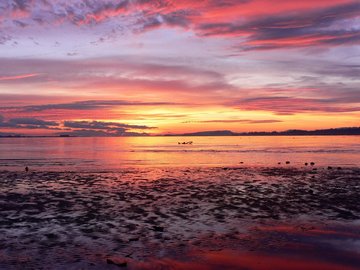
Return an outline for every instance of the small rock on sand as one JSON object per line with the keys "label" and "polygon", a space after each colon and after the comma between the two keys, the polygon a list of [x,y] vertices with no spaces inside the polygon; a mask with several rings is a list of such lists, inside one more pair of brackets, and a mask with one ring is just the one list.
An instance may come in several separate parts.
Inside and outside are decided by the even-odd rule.
{"label": "small rock on sand", "polygon": [[108,258],[109,259],[106,259],[107,264],[110,264],[115,265],[119,267],[127,267],[127,262],[125,261],[118,262],[118,261]]}
{"label": "small rock on sand", "polygon": [[163,232],[164,230],[164,228],[160,226],[153,226],[153,230],[157,232]]}

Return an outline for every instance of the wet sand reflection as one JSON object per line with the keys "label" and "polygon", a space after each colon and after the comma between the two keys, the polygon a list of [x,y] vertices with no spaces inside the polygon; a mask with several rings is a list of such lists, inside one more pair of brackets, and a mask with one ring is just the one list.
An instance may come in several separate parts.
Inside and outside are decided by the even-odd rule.
{"label": "wet sand reflection", "polygon": [[0,269],[23,269],[24,265],[29,269],[116,269],[120,268],[137,269],[286,269],[290,263],[292,269],[355,269],[359,264],[360,233],[359,229],[360,206],[358,202],[360,191],[359,168],[348,168],[338,171],[332,171],[319,167],[315,173],[312,169],[267,167],[261,168],[239,167],[215,167],[211,168],[148,168],[126,169],[110,172],[20,172],[0,171]]}
{"label": "wet sand reflection", "polygon": [[[354,224],[339,224],[326,225],[319,227],[310,224],[292,225],[276,225],[250,228],[246,234],[218,235],[218,239],[201,239],[206,243],[206,247],[190,247],[186,256],[180,259],[171,259],[153,260],[149,262],[140,262],[132,261],[132,269],[154,269],[195,270],[200,269],[205,270],[228,269],[251,269],[264,270],[273,269],[286,270],[290,269],[301,270],[305,269],[314,270],[324,269],[335,270],[358,269],[360,262],[360,228]],[[209,246],[216,247],[225,246],[225,249],[215,250],[209,249]]]}

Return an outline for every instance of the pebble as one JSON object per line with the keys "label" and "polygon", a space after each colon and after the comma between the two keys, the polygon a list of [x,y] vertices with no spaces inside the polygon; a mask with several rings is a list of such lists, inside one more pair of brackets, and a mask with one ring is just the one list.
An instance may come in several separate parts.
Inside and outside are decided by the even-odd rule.
{"label": "pebble", "polygon": [[106,259],[107,264],[110,264],[115,265],[121,267],[127,267],[127,262],[125,261],[121,262],[117,262],[113,260],[108,258],[109,259]]}
{"label": "pebble", "polygon": [[157,232],[163,232],[164,230],[164,228],[160,226],[153,226],[153,230]]}

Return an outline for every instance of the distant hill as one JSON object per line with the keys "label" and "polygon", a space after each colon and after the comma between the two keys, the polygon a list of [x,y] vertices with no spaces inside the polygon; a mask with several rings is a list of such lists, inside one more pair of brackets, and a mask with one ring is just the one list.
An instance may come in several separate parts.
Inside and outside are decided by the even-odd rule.
{"label": "distant hill", "polygon": [[207,131],[190,133],[178,134],[168,134],[165,136],[304,136],[315,135],[319,136],[334,135],[360,135],[360,127],[346,127],[342,128],[325,129],[315,130],[298,130],[294,129],[294,130],[281,131],[279,132],[275,131],[269,132],[247,132],[237,133],[227,130]]}
{"label": "distant hill", "polygon": [[[346,127],[342,128],[323,129],[317,130],[295,130],[264,132],[246,132],[238,133],[227,130],[204,131],[200,132],[177,134],[153,135],[154,136],[313,136],[320,136],[343,135],[360,135],[360,127]],[[29,136],[20,134],[6,133],[0,133],[0,138],[12,138],[39,137],[77,137],[76,135],[72,134],[62,134],[54,136]],[[151,136],[151,134],[143,133],[125,133],[121,136]],[[79,134],[78,137],[95,137],[91,134]],[[95,135],[97,136],[103,137],[106,135]],[[121,137],[119,136],[113,135],[112,137]]]}
{"label": "distant hill", "polygon": [[235,136],[238,134],[228,130],[219,130],[217,131],[207,131],[201,132],[187,133],[183,134],[169,135],[170,136]]}

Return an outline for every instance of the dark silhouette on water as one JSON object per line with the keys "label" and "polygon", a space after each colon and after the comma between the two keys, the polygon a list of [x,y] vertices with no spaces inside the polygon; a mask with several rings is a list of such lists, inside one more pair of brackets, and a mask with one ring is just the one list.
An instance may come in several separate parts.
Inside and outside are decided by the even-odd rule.
{"label": "dark silhouette on water", "polygon": [[29,169],[26,165],[25,170],[27,173],[29,170]]}
{"label": "dark silhouette on water", "polygon": [[185,145],[183,144],[189,144],[189,145],[193,144],[193,141],[190,141],[186,142],[178,142],[179,146],[181,144]]}

